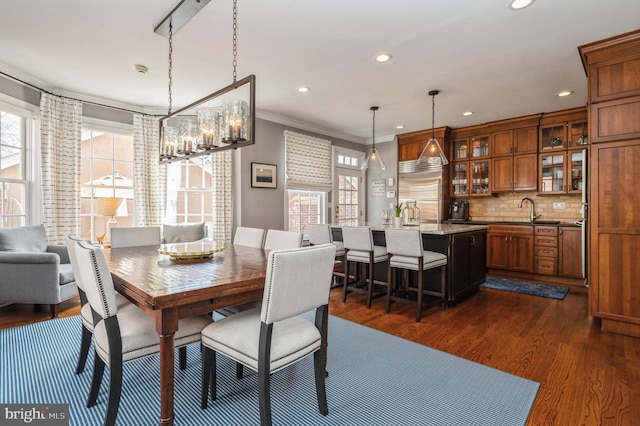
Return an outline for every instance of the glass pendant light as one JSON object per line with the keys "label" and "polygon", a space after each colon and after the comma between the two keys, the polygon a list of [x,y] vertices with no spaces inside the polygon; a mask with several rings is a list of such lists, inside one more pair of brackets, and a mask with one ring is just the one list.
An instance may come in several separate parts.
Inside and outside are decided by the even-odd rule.
{"label": "glass pendant light", "polygon": [[372,147],[369,151],[364,162],[361,167],[361,170],[366,170],[369,168],[378,168],[382,170],[386,170],[386,167],[382,159],[378,150],[375,145],[375,112],[380,108],[377,106],[373,106],[369,108],[373,113],[373,120],[372,143]]}
{"label": "glass pendant light", "polygon": [[430,163],[439,164],[443,166],[449,163],[436,138],[435,137],[435,96],[440,92],[437,90],[433,90],[428,93],[432,98],[432,135],[419,157],[416,164],[420,165],[426,162]]}

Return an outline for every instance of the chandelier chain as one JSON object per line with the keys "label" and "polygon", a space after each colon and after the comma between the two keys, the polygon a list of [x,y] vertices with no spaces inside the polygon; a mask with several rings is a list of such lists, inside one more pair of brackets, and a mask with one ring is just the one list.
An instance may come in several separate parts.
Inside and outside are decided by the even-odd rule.
{"label": "chandelier chain", "polygon": [[375,148],[375,115],[376,111],[374,108],[373,113],[373,120],[372,137],[372,147]]}
{"label": "chandelier chain", "polygon": [[233,81],[235,84],[237,77],[237,70],[236,72],[237,64],[237,0],[234,0],[233,5]]}
{"label": "chandelier chain", "polygon": [[169,61],[168,72],[168,115],[170,115],[172,111],[172,52],[173,48],[172,43],[172,20],[170,20],[169,25],[169,35],[168,40],[169,46],[168,63]]}
{"label": "chandelier chain", "polygon": [[436,94],[432,95],[432,139],[435,139],[435,95]]}

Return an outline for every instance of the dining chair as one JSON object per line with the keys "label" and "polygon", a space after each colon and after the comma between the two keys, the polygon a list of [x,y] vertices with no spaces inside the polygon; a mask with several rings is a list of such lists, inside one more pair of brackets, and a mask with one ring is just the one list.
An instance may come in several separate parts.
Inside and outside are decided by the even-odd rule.
{"label": "dining chair", "polygon": [[[367,227],[344,226],[342,229],[343,240],[345,249],[344,275],[345,273],[344,283],[343,302],[345,302],[349,291],[367,294],[367,308],[371,307],[372,299],[387,293],[378,293],[374,295],[374,285],[389,286],[388,277],[386,281],[379,280],[375,280],[374,276],[375,264],[387,261],[387,249],[383,246],[375,245],[371,229]],[[359,266],[364,266],[366,270],[366,276],[363,282],[367,289],[362,288],[359,277]],[[350,262],[355,262],[354,280],[352,284],[349,266]]]}
{"label": "dining chair", "polygon": [[[75,374],[81,374],[84,370],[89,352],[94,328],[92,311],[87,299],[85,288],[82,278],[77,270],[76,247],[76,243],[82,241],[87,241],[78,237],[72,236],[68,236],[66,242],[67,249],[76,280],[81,308],[80,312],[82,325],[81,342],[79,355],[76,367]],[[116,293],[116,303],[119,311],[127,309],[136,309],[136,306],[119,293]]]}
{"label": "dining chair", "polygon": [[[394,270],[404,270],[417,271],[418,276],[416,289],[405,284],[402,289],[397,285],[387,287],[386,312],[390,312],[390,304],[392,300],[416,305],[416,322],[420,322],[424,295],[435,296],[441,304],[445,304],[446,284],[446,276],[447,256],[441,253],[423,250],[422,235],[419,230],[385,229],[385,238],[388,256],[388,274],[390,282],[394,282],[393,275]],[[438,267],[441,268],[439,291],[424,288],[424,271]],[[416,301],[409,297],[409,293],[416,292]],[[404,297],[398,295],[405,292]],[[392,296],[392,292],[397,293]]]}
{"label": "dining chair", "polygon": [[[324,365],[326,354],[326,345],[330,283],[335,256],[335,246],[330,244],[292,249],[273,250],[269,253],[262,304],[262,308],[242,312],[212,323],[202,331],[202,341],[204,350],[201,395],[201,408],[206,409],[208,396],[213,400],[217,399],[216,354],[220,354],[257,372],[258,376],[259,409],[262,426],[272,425],[270,385],[272,374],[293,364],[310,354],[314,353],[314,369],[317,401],[320,413],[326,417],[328,410],[326,394]],[[315,309],[315,324],[298,315]]]}
{"label": "dining chair", "polygon": [[318,245],[330,243],[336,245],[336,261],[341,264],[335,267],[339,267],[339,271],[334,269],[334,277],[340,277],[344,280],[344,273],[342,272],[345,252],[344,243],[341,241],[334,241],[331,230],[331,226],[327,224],[308,224],[306,228],[308,236],[309,245]]}
{"label": "dining chair", "polygon": [[[155,319],[139,309],[118,310],[116,294],[110,272],[103,251],[84,241],[74,242],[76,265],[84,285],[87,298],[92,310],[94,329],[93,329],[95,353],[93,377],[87,407],[95,406],[102,379],[105,365],[110,366],[109,393],[104,425],[110,426],[115,424],[121,396],[123,373],[123,363],[159,352],[159,337],[155,328]],[[201,330],[211,323],[211,316],[199,315],[180,319],[178,329],[173,337],[177,348],[199,341]]]}
{"label": "dining chair", "polygon": [[238,245],[247,246],[257,248],[262,248],[263,244],[264,237],[265,231],[264,229],[248,227],[237,227],[234,237],[233,244]]}
{"label": "dining chair", "polygon": [[204,221],[199,223],[177,224],[162,224],[162,236],[161,243],[164,244],[191,242],[202,240],[207,238],[207,227]]}
{"label": "dining chair", "polygon": [[143,227],[117,227],[111,228],[111,248],[118,248],[142,246],[157,245],[161,245],[161,232],[159,226],[147,226]]}
{"label": "dining chair", "polygon": [[302,247],[303,239],[303,234],[299,232],[269,229],[267,230],[263,247],[266,250],[271,250]]}

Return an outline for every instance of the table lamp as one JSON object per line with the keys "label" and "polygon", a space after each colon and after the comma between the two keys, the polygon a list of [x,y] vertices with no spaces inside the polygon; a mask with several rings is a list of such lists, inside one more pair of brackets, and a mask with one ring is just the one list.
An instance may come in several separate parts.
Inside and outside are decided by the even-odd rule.
{"label": "table lamp", "polygon": [[127,208],[127,204],[124,198],[108,197],[106,198],[98,198],[98,215],[109,217],[109,219],[106,224],[106,229],[105,231],[107,240],[110,241],[110,232],[112,227],[116,227],[118,224],[116,216],[128,216]]}

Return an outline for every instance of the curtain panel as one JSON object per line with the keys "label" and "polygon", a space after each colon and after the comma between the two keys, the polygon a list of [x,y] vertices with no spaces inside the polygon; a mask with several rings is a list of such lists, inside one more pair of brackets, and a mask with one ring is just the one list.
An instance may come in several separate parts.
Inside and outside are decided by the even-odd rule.
{"label": "curtain panel", "polygon": [[213,196],[213,239],[220,241],[230,242],[232,233],[232,154],[231,150],[226,150],[211,154],[212,162]]}
{"label": "curtain panel", "polygon": [[286,130],[284,133],[285,145],[285,175],[286,179],[285,186],[288,189],[318,191],[330,192],[332,186],[331,165],[331,141]]}
{"label": "curtain panel", "polygon": [[80,101],[44,93],[41,94],[39,115],[40,125],[41,147],[40,151],[42,171],[42,208],[43,220],[49,244],[64,244],[68,235],[80,235],[80,188],[81,172],[80,167],[81,141],[82,105]]}
{"label": "curtain panel", "polygon": [[159,226],[163,224],[166,201],[166,167],[160,164],[159,157],[159,117],[135,113],[133,117],[134,169],[134,182],[136,226]]}

